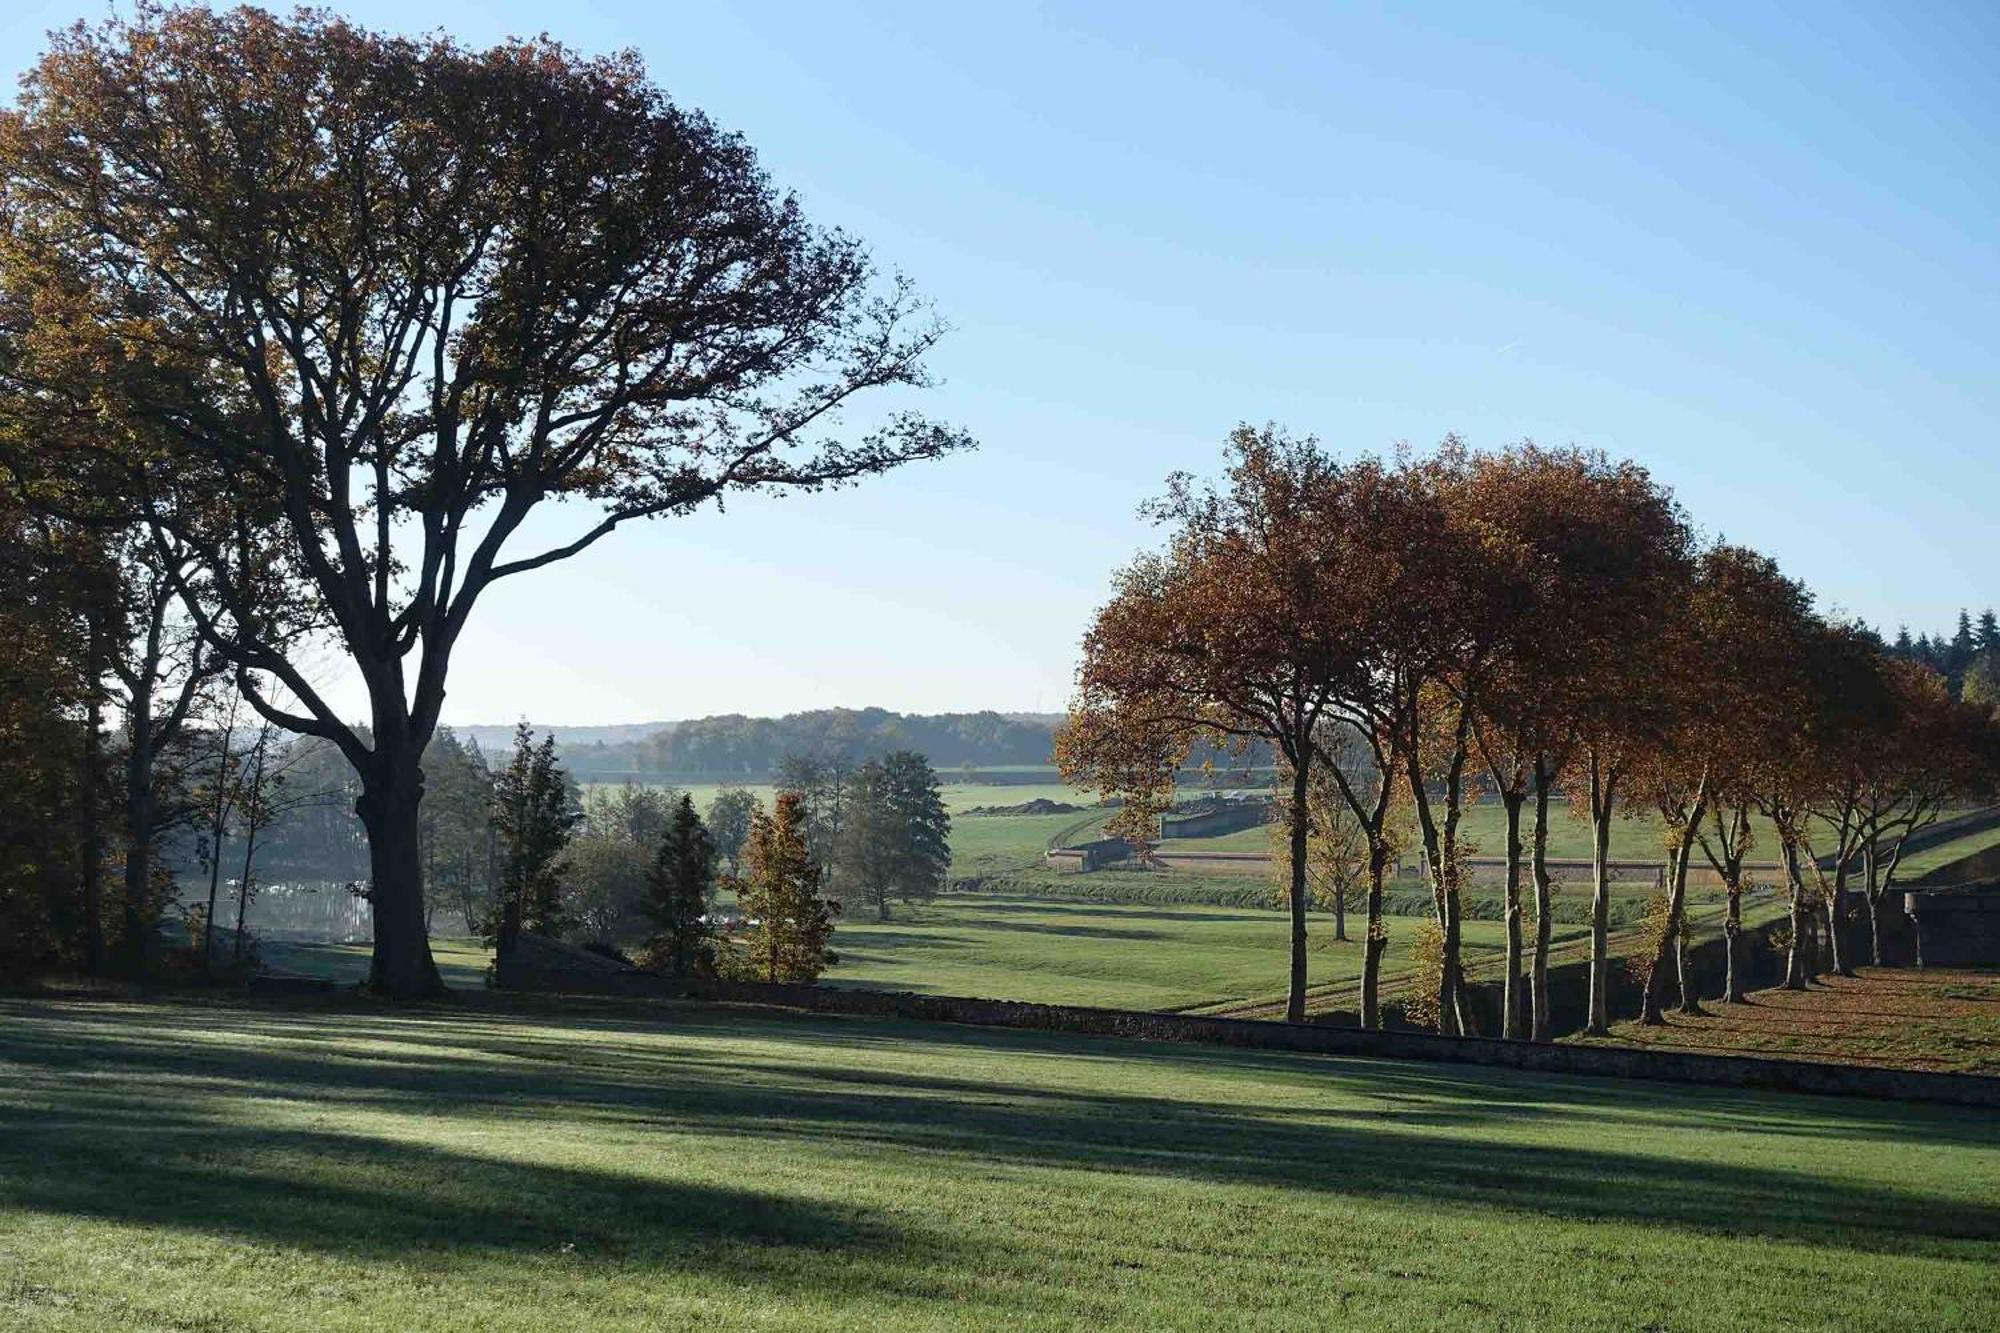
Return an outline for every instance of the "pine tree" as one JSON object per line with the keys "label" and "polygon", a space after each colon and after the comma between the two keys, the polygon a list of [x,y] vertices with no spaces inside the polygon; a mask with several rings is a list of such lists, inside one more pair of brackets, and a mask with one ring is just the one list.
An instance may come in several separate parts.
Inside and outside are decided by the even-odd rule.
{"label": "pine tree", "polygon": [[1993,654],[2000,653],[2000,619],[1992,608],[1987,608],[1979,617],[1974,634],[1974,644],[1977,651],[1982,654]]}
{"label": "pine tree", "polygon": [[648,876],[644,910],[654,927],[642,954],[650,967],[679,977],[713,972],[716,954],[707,915],[715,878],[716,852],[712,841],[689,796],[683,795],[675,809]]}
{"label": "pine tree", "polygon": [[1970,666],[1974,656],[1975,648],[1970,616],[1966,610],[1961,609],[1955,631],[1945,651],[1944,673],[1954,693],[1958,691],[1966,668]]}
{"label": "pine tree", "polygon": [[503,953],[511,949],[515,937],[523,929],[546,935],[560,935],[568,924],[563,908],[561,860],[578,818],[566,773],[556,761],[553,734],[536,744],[533,733],[524,722],[517,729],[514,753],[508,765],[495,776],[493,825],[500,845],[499,912],[494,942]]}
{"label": "pine tree", "polygon": [[840,905],[819,896],[821,875],[807,844],[807,817],[802,797],[795,791],[779,793],[772,814],[755,813],[745,848],[746,873],[738,891],[742,909],[753,922],[749,932],[750,962],[757,975],[769,982],[811,982],[838,959],[827,947]]}
{"label": "pine tree", "polygon": [[1907,660],[1915,658],[1917,650],[1906,625],[1899,625],[1892,651],[1896,657]]}

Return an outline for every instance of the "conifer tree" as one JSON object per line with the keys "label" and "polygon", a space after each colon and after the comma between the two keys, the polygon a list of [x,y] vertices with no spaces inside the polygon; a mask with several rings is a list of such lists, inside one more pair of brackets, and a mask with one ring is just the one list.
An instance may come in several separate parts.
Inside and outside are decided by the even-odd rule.
{"label": "conifer tree", "polygon": [[755,812],[744,851],[746,872],[738,892],[744,913],[754,923],[749,930],[750,962],[757,976],[769,982],[812,982],[838,958],[827,946],[840,905],[819,895],[821,876],[807,845],[807,817],[803,800],[797,792],[780,792],[772,813]]}
{"label": "conifer tree", "polygon": [[643,949],[646,962],[656,969],[679,977],[713,972],[715,963],[714,947],[707,914],[714,883],[716,854],[714,844],[690,797],[684,794],[675,808],[648,876],[645,912],[654,928]]}
{"label": "conifer tree", "polygon": [[552,936],[561,934],[568,924],[563,902],[560,862],[572,836],[577,816],[566,775],[556,760],[553,734],[538,743],[524,722],[517,728],[514,752],[509,764],[495,776],[493,821],[501,852],[498,922],[495,943],[501,952],[508,952],[521,929]]}

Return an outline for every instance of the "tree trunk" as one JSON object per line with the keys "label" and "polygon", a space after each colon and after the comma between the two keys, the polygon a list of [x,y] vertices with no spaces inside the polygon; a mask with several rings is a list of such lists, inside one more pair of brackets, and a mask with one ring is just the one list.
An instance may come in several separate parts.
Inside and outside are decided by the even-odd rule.
{"label": "tree trunk", "polygon": [[1286,1013],[1286,1022],[1304,1022],[1307,984],[1307,864],[1310,812],[1308,808],[1309,757],[1302,745],[1293,761],[1292,799],[1290,808],[1288,904],[1291,922],[1290,969]]}
{"label": "tree trunk", "polygon": [[1547,864],[1550,794],[1550,776],[1538,756],[1536,779],[1536,819],[1532,848],[1532,873],[1535,887],[1536,929],[1531,981],[1531,1013],[1530,1040],[1545,1043],[1551,1041],[1551,1027],[1549,993],[1549,958],[1552,941],[1552,891]]}
{"label": "tree trunk", "polygon": [[1511,788],[1502,792],[1506,818],[1505,947],[1502,998],[1502,1039],[1517,1040],[1522,1037],[1523,995],[1522,959],[1523,953],[1521,887],[1522,853],[1521,816],[1525,795],[1523,791]]}
{"label": "tree trunk", "polygon": [[1365,939],[1361,995],[1361,1024],[1364,1029],[1375,1030],[1381,1027],[1379,999],[1381,960],[1388,944],[1382,923],[1384,900],[1383,886],[1389,851],[1378,835],[1370,839],[1370,879],[1367,897],[1367,926]]}
{"label": "tree trunk", "polygon": [[1855,976],[1845,932],[1847,866],[1844,858],[1836,867],[1833,889],[1827,900],[1826,911],[1831,971],[1838,975],[1850,977]]}
{"label": "tree trunk", "polygon": [[79,807],[79,835],[85,971],[94,976],[102,973],[105,963],[102,899],[102,837],[99,776],[102,766],[102,699],[98,686],[98,675],[102,670],[97,623],[93,617],[88,630],[86,727],[83,739]]}
{"label": "tree trunk", "polygon": [[[244,851],[238,884],[232,956],[234,963],[240,965],[245,958],[247,941],[247,908],[253,889],[254,860],[258,828],[254,819],[244,831]],[[259,761],[259,778],[261,781],[261,755]]]}
{"label": "tree trunk", "polygon": [[1746,1002],[1744,985],[1746,978],[1747,960],[1744,955],[1745,941],[1742,929],[1741,911],[1742,893],[1740,866],[1731,868],[1725,887],[1727,903],[1725,925],[1726,955],[1725,1002],[1738,1004]]}
{"label": "tree trunk", "polygon": [[418,832],[422,782],[419,747],[406,745],[391,751],[389,739],[378,736],[375,761],[362,776],[363,789],[355,807],[368,833],[374,942],[368,987],[372,992],[399,999],[432,997],[446,992],[431,954],[424,925],[423,890]]}
{"label": "tree trunk", "polygon": [[1593,829],[1593,896],[1591,916],[1591,957],[1589,981],[1587,1034],[1595,1036],[1608,1035],[1608,915],[1609,909],[1608,850],[1612,809],[1612,795],[1603,779],[1597,759],[1593,756],[1590,763],[1590,795]]}
{"label": "tree trunk", "polygon": [[1807,987],[1808,964],[1806,954],[1809,944],[1810,925],[1796,845],[1788,838],[1783,838],[1782,856],[1788,880],[1789,900],[1789,923],[1792,939],[1788,950],[1784,984],[1785,989],[1804,991]]}
{"label": "tree trunk", "polygon": [[142,662],[137,687],[131,690],[128,705],[128,746],[125,781],[126,839],[123,870],[124,963],[129,974],[142,980],[150,975],[153,951],[152,930],[146,909],[151,891],[153,836],[154,728],[151,689],[147,679],[153,666]]}
{"label": "tree trunk", "polygon": [[1864,901],[1868,919],[1870,965],[1877,967],[1882,966],[1882,951],[1878,910],[1878,895],[1880,891],[1878,881],[1879,867],[1875,851],[1874,841],[1871,836],[1864,848]]}
{"label": "tree trunk", "polygon": [[1664,1026],[1663,996],[1668,962],[1677,961],[1681,988],[1681,1012],[1699,1012],[1697,1007],[1691,1007],[1691,993],[1686,972],[1685,951],[1681,941],[1684,925],[1686,879],[1691,844],[1684,839],[1681,844],[1670,849],[1670,878],[1667,891],[1667,917],[1648,972],[1643,992],[1641,1022],[1649,1026]]}
{"label": "tree trunk", "polygon": [[1345,923],[1346,909],[1345,899],[1346,887],[1344,883],[1336,883],[1334,890],[1334,939],[1339,942],[1348,942]]}

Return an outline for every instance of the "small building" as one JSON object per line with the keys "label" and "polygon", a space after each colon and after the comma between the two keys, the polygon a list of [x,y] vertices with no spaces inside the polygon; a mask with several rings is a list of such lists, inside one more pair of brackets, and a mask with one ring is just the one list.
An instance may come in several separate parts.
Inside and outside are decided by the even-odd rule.
{"label": "small building", "polygon": [[1247,799],[1219,799],[1163,814],[1160,821],[1162,839],[1217,837],[1262,825],[1271,819],[1271,803],[1265,798]]}
{"label": "small building", "polygon": [[1046,863],[1050,868],[1066,873],[1085,873],[1128,859],[1131,854],[1131,846],[1123,838],[1105,838],[1068,847],[1050,848],[1046,854]]}

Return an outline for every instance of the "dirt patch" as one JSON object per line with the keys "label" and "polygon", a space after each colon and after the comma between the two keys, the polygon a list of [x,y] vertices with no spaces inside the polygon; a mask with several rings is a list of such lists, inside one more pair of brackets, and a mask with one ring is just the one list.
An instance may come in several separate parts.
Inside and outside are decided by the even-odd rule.
{"label": "dirt patch", "polygon": [[1037,798],[1017,805],[973,807],[960,813],[967,816],[995,816],[1058,815],[1080,813],[1085,807],[1069,803],[1041,798]]}

